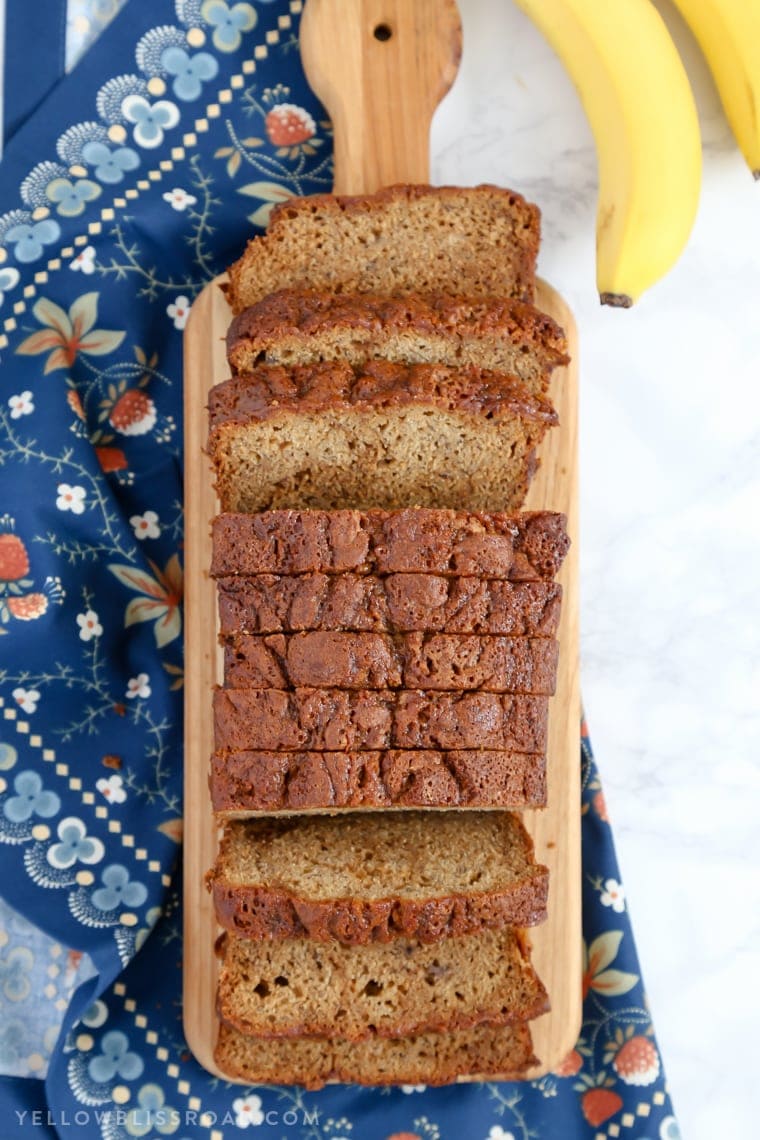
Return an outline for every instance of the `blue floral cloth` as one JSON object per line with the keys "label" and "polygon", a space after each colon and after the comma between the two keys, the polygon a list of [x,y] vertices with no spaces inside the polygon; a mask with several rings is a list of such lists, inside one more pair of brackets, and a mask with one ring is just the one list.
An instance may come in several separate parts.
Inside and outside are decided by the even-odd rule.
{"label": "blue floral cloth", "polygon": [[[578,1045],[555,1073],[530,1083],[380,1090],[334,1087],[311,1094],[295,1088],[243,1088],[214,1080],[191,1058],[182,1035],[180,902],[182,629],[181,336],[192,299],[240,251],[242,236],[265,224],[274,202],[331,188],[331,128],[305,81],[298,55],[299,0],[250,3],[227,0],[128,0],[70,75],[51,84],[49,96],[15,129],[0,166],[0,810],[1,893],[9,910],[0,930],[0,1071],[2,1135],[76,1135],[92,1140],[169,1136],[215,1140],[249,1127],[277,1137],[527,1140],[617,1137],[675,1140],[678,1133],[648,1012],[598,777],[586,739],[582,743],[585,969],[584,1025]],[[61,1034],[35,1055],[24,1043],[25,1003],[35,994],[44,1020],[46,991],[64,1019]],[[24,923],[45,937],[25,947]]]}

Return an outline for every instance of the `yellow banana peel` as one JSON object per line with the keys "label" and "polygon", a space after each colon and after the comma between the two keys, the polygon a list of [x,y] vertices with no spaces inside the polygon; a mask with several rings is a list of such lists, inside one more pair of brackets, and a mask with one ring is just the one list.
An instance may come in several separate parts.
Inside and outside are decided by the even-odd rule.
{"label": "yellow banana peel", "polygon": [[576,85],[595,137],[599,171],[599,197],[597,219],[597,283],[602,303],[627,307],[672,268],[686,245],[697,212],[701,183],[701,142],[695,102],[683,64],[663,20],[649,0],[516,0],[517,4],[535,22],[560,57]]}
{"label": "yellow banana peel", "polygon": [[713,76],[728,120],[738,145],[756,179],[760,179],[760,0],[673,0],[698,41]]}

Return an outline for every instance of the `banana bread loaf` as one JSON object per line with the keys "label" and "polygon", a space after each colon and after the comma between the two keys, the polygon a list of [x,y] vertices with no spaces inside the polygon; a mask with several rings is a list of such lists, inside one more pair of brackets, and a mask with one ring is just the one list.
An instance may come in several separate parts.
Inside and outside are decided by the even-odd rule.
{"label": "banana bread loaf", "polygon": [[215,470],[217,491],[223,511],[259,511],[282,508],[398,508],[413,505],[474,509],[520,507],[537,464],[535,453],[547,429],[558,422],[553,408],[542,396],[532,396],[521,380],[501,373],[428,364],[403,365],[375,359],[358,368],[340,360],[291,367],[264,365],[214,386],[210,391],[208,451]]}
{"label": "banana bread loaf", "polygon": [[418,508],[397,510],[270,511],[254,515],[234,513],[217,516],[212,525],[213,544],[211,574],[215,577],[232,575],[326,573],[428,573],[526,581],[555,578],[569,547],[565,515],[556,512],[486,513]]}
{"label": "banana bread loaf", "polygon": [[450,293],[455,295],[516,297],[531,302],[534,296],[535,266],[540,238],[540,213],[516,192],[487,185],[467,188],[396,185],[369,195],[348,197],[325,194],[289,200],[273,209],[266,234],[250,241],[242,257],[230,268],[228,298],[235,314],[261,300],[266,295],[288,286],[344,293]]}
{"label": "banana bread loaf", "polygon": [[254,813],[334,811],[342,809],[408,808],[540,808],[546,805],[546,763],[544,754],[478,750],[392,750],[359,752],[311,751],[248,751],[215,753],[211,760],[210,787],[213,809],[223,818],[243,817]]}
{"label": "banana bread loaf", "polygon": [[518,816],[508,812],[407,812],[368,812],[337,817],[307,816],[228,823],[215,866],[209,877],[218,922],[237,936],[265,940],[301,937],[357,945],[403,937],[430,942],[487,928],[536,925],[546,918],[548,869],[535,863],[532,842]]}
{"label": "banana bread loaf", "polygon": [[217,689],[213,695],[215,746],[217,751],[269,750],[276,751],[356,751],[394,749],[485,749],[543,752],[546,746],[548,697],[478,692],[459,693],[412,690],[359,691],[332,689],[301,688],[290,691],[267,689]]}
{"label": "banana bread loaf", "polygon": [[214,1056],[217,1067],[230,1077],[256,1084],[297,1084],[316,1091],[331,1081],[371,1086],[426,1084],[430,1086],[445,1085],[464,1075],[503,1080],[520,1079],[538,1060],[534,1057],[529,1024],[518,1023],[510,1026],[479,1025],[469,1029],[396,1038],[374,1037],[357,1042],[315,1037],[265,1038],[246,1036],[228,1025],[221,1024]]}
{"label": "banana bread loaf", "polygon": [[357,946],[303,939],[261,942],[225,934],[221,948],[222,959],[218,989],[218,1009],[221,1019],[241,1032],[261,1037],[328,1036],[355,1041],[375,1035],[389,1037],[409,1036],[423,1032],[462,1029],[481,1023],[504,1024],[534,1019],[549,1008],[546,992],[531,964],[526,936],[520,929],[506,928],[450,937],[432,944],[406,938]]}
{"label": "banana bread loaf", "polygon": [[558,631],[562,588],[558,583],[543,581],[513,583],[494,579],[417,574],[393,574],[386,577],[352,574],[328,575],[319,572],[293,576],[268,574],[248,577],[221,577],[217,581],[221,637],[242,633],[287,633],[313,630],[399,633],[432,631],[463,634],[554,637]]}
{"label": "banana bread loaf", "polygon": [[568,362],[566,338],[560,328],[548,315],[516,299],[492,297],[478,299],[412,295],[400,297],[291,290],[285,290],[269,295],[234,319],[227,334],[228,360],[234,372],[249,372],[262,363],[292,366],[339,359],[360,367],[373,358],[403,363],[437,363],[455,367],[469,365],[516,375],[534,395],[546,393],[553,368]]}
{"label": "banana bread loaf", "polygon": [[392,688],[463,691],[467,690],[552,695],[556,687],[557,643],[554,639],[415,633],[397,635],[335,631],[312,631],[303,633],[263,635],[235,634],[224,645],[224,686],[235,689],[314,687],[379,690]]}

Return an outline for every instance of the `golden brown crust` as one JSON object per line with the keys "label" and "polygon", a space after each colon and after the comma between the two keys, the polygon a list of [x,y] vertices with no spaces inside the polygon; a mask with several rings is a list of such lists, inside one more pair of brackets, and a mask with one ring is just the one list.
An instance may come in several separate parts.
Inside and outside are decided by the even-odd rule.
{"label": "golden brown crust", "polygon": [[456,203],[467,197],[474,199],[496,198],[503,201],[505,207],[518,209],[525,212],[524,225],[527,230],[540,223],[540,212],[537,206],[529,202],[517,192],[488,183],[482,183],[475,187],[435,186],[419,183],[397,183],[370,193],[351,195],[315,194],[302,199],[290,200],[276,205],[271,213],[267,233],[275,232],[283,226],[294,211],[303,210],[313,213],[326,209],[349,215],[356,214],[363,215],[379,205],[392,202],[412,203],[416,201],[449,200]]}
{"label": "golden brown crust", "polygon": [[213,896],[216,915],[221,925],[237,936],[259,940],[304,937],[323,942],[336,940],[344,944],[363,945],[373,942],[387,942],[398,937],[412,938],[427,943],[488,928],[496,928],[511,925],[532,926],[545,921],[548,890],[548,870],[537,866],[529,879],[499,892],[419,899],[358,900],[353,899],[308,900],[286,892],[260,886],[235,885],[214,879]]}
{"label": "golden brown crust", "polygon": [[229,513],[218,516],[213,522],[212,576],[264,574],[339,573],[429,573],[524,581],[554,578],[569,548],[565,516],[555,512],[486,513],[424,508],[408,508],[395,511],[309,510],[274,510],[253,515]]}
{"label": "golden brown crust", "polygon": [[434,632],[485,635],[554,637],[558,630],[562,589],[559,584],[545,581],[515,583],[481,578],[418,574],[372,575],[311,573],[300,575],[262,575],[250,577],[224,577],[217,579],[221,635],[335,630],[386,633]]}
{"label": "golden brown crust", "polygon": [[486,297],[479,298],[410,294],[400,297],[365,294],[339,294],[329,291],[286,289],[269,295],[237,316],[230,325],[226,341],[229,362],[234,371],[247,371],[254,364],[267,362],[268,353],[277,354],[278,344],[285,337],[300,342],[304,350],[316,351],[313,343],[326,334],[343,332],[366,337],[369,355],[386,355],[377,350],[392,333],[411,333],[459,344],[462,340],[494,337],[533,353],[543,368],[551,369],[569,362],[564,331],[547,315],[529,304],[513,298]]}
{"label": "golden brown crust", "polygon": [[519,815],[509,812],[444,813],[413,812],[370,812],[359,815],[263,818],[230,822],[225,826],[217,859],[209,878],[219,922],[236,936],[264,940],[301,938],[361,945],[407,937],[427,943],[487,928],[534,925],[545,918],[549,871],[535,862],[534,845]]}
{"label": "golden brown crust", "polygon": [[458,693],[414,690],[357,691],[333,689],[302,688],[289,691],[266,689],[218,689],[213,694],[215,747],[217,751],[271,750],[276,751],[370,751],[390,749],[488,749],[524,752],[544,752],[546,745],[548,697],[479,692]]}
{"label": "golden brown crust", "polygon": [[479,750],[393,750],[358,752],[282,752],[249,750],[214,754],[211,761],[210,788],[214,811],[227,818],[242,817],[249,813],[264,813],[383,808],[540,808],[546,805],[546,762],[543,754]]}
{"label": "golden brown crust", "polygon": [[453,691],[478,690],[482,691],[553,695],[556,685],[557,641],[544,638],[487,637],[433,633],[416,633],[397,635],[320,630],[301,633],[263,635],[237,634],[224,642],[224,686],[231,688],[262,688],[329,687],[353,689],[377,689],[396,688]]}
{"label": "golden brown crust", "polygon": [[300,415],[312,415],[327,411],[359,413],[363,410],[425,405],[490,418],[507,416],[551,427],[558,422],[557,414],[548,400],[531,394],[519,378],[473,367],[454,368],[433,364],[402,364],[374,360],[355,368],[342,361],[329,361],[286,368],[276,365],[261,365],[252,372],[235,376],[213,387],[209,394],[210,435],[208,449],[213,459],[219,433],[226,425],[262,422],[288,412]]}

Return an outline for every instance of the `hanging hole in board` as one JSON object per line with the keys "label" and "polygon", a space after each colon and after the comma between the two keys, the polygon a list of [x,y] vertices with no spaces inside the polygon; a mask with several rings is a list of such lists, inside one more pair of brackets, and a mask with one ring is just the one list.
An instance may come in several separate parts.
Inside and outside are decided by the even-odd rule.
{"label": "hanging hole in board", "polygon": [[374,28],[373,32],[374,38],[381,42],[386,42],[392,38],[392,29],[387,23],[380,23]]}

